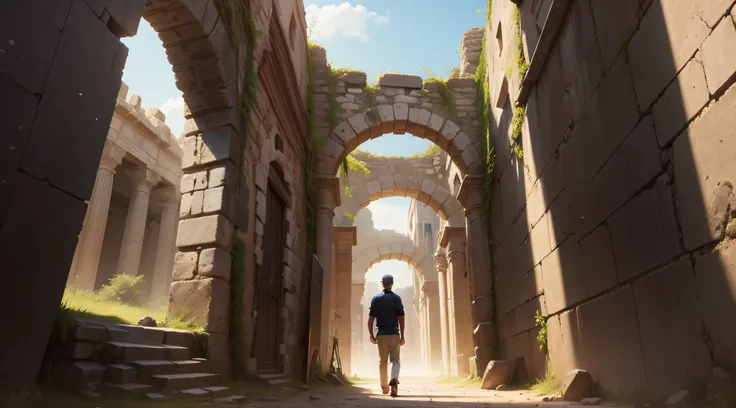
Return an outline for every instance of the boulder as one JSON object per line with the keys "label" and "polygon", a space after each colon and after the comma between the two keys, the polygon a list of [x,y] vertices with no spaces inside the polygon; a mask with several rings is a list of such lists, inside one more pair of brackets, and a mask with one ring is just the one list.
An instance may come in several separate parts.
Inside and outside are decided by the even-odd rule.
{"label": "boulder", "polygon": [[564,400],[571,401],[581,401],[582,399],[592,397],[595,391],[595,384],[592,377],[589,372],[579,369],[568,371],[562,386],[562,396]]}
{"label": "boulder", "polygon": [[137,324],[141,326],[151,327],[155,327],[158,325],[157,324],[156,320],[149,316],[145,316],[138,320]]}
{"label": "boulder", "polygon": [[491,360],[487,365],[483,375],[481,389],[495,389],[500,385],[509,383],[512,372],[512,365],[510,361]]}
{"label": "boulder", "polygon": [[675,393],[669,397],[665,403],[665,407],[670,408],[687,408],[691,398],[690,392],[687,390],[682,390]]}

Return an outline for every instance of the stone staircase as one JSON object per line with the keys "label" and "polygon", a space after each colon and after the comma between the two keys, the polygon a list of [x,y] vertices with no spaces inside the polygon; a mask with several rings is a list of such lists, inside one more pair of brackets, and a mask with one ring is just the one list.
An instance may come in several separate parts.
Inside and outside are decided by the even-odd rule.
{"label": "stone staircase", "polygon": [[244,396],[232,395],[231,389],[223,384],[221,376],[213,371],[207,359],[192,356],[204,354],[195,333],[182,330],[125,325],[107,324],[78,320],[71,340],[57,349],[55,356],[60,376],[67,386],[78,389],[89,397],[106,395],[123,398],[138,397],[153,399],[164,399],[172,397],[190,397],[214,399],[227,403],[245,400]]}

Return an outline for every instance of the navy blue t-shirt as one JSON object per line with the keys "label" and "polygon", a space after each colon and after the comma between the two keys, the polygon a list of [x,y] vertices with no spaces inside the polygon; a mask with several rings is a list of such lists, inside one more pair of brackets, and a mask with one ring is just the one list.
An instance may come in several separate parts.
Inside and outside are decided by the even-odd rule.
{"label": "navy blue t-shirt", "polygon": [[376,318],[376,325],[378,329],[377,335],[396,335],[400,334],[398,317],[405,315],[401,298],[393,292],[389,290],[385,290],[372,297],[369,316]]}

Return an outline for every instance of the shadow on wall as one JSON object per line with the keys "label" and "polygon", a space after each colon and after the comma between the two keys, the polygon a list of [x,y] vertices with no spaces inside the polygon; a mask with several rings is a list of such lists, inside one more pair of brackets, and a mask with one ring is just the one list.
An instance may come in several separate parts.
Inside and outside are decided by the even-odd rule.
{"label": "shadow on wall", "polygon": [[[615,3],[581,0],[574,2],[543,72],[530,95],[523,138],[524,161],[510,160],[508,117],[503,116],[493,134],[498,155],[492,230],[499,330],[506,359],[524,358],[529,371],[542,376],[544,357],[538,350],[533,315],[537,309],[547,316],[549,361],[559,380],[572,368],[589,369],[605,396],[624,398],[644,396],[659,402],[682,388],[702,394],[714,365],[736,370],[736,347],[731,339],[736,330],[734,292],[736,288],[736,244],[723,234],[736,206],[731,184],[735,173],[736,90],[732,87],[736,65],[719,57],[736,46],[736,30],[729,12],[733,2],[694,1],[689,3],[627,0]],[[531,1],[521,5],[522,27],[533,29],[524,19],[534,19]],[[493,24],[506,17],[495,13],[504,9],[504,3],[494,2]]]}

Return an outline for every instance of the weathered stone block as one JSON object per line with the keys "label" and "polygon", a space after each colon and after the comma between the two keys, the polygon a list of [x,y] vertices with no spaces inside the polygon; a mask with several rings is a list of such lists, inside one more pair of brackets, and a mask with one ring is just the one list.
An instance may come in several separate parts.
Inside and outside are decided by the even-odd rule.
{"label": "weathered stone block", "polygon": [[511,379],[512,365],[510,361],[503,361],[495,360],[489,362],[485,370],[482,378],[481,389],[496,389],[499,385],[504,384],[508,385]]}
{"label": "weathered stone block", "polygon": [[230,242],[232,235],[233,227],[231,222],[221,215],[217,214],[196,218],[184,220],[180,222],[177,236],[177,246],[181,248],[183,247],[203,245],[211,245],[215,244],[226,248],[230,246]]}
{"label": "weathered stone block", "polygon": [[589,235],[580,241],[581,256],[583,275],[585,278],[586,293],[589,298],[611,288],[617,284],[617,276],[609,232],[607,226],[603,225],[596,229]]}
{"label": "weathered stone block", "polygon": [[663,400],[674,391],[690,387],[693,381],[704,383],[710,371],[709,353],[701,335],[703,325],[697,297],[697,284],[692,268],[690,259],[686,258],[651,274],[634,283],[634,292],[645,362],[650,394],[657,400]]}
{"label": "weathered stone block", "polygon": [[223,279],[229,282],[231,270],[231,257],[229,253],[219,248],[209,248],[201,251],[199,258],[197,274],[199,276],[208,276]]}
{"label": "weathered stone block", "polygon": [[622,49],[621,45],[627,40],[636,29],[639,22],[638,14],[639,10],[639,2],[636,0],[623,0],[615,3],[599,2],[594,1],[591,4],[594,20],[602,57],[604,70],[611,66],[616,57]]}
{"label": "weathered stone block", "polygon": [[708,89],[702,63],[696,60],[691,60],[680,73],[675,80],[667,89],[662,97],[655,105],[653,109],[653,114],[657,131],[657,139],[661,146],[668,144],[678,132],[707,102],[709,98]]}
{"label": "weathered stone block", "polygon": [[[719,100],[702,113],[674,143],[674,161],[676,186],[680,220],[685,246],[691,250],[718,239],[722,233],[719,221],[723,215],[710,212],[718,200],[717,192],[721,184],[727,181],[733,183],[736,172],[736,116],[732,114],[736,109],[736,87],[732,86]],[[720,159],[713,160],[714,156]]]}
{"label": "weathered stone block", "polygon": [[736,30],[733,20],[727,15],[718,25],[703,43],[701,54],[709,91],[714,94],[731,78],[736,71],[736,55],[732,51],[736,46]]}
{"label": "weathered stone block", "polygon": [[186,318],[205,327],[208,333],[227,334],[229,326],[229,302],[230,296],[228,283],[219,279],[207,278],[185,281],[179,281],[173,282],[170,289],[168,314],[172,316],[178,313],[184,314]]}
{"label": "weathered stone block", "polygon": [[562,385],[562,396],[564,400],[571,401],[579,401],[593,395],[595,391],[595,384],[590,373],[584,370],[576,369],[568,372]]}
{"label": "weathered stone block", "polygon": [[422,78],[418,76],[414,75],[396,74],[383,74],[379,80],[379,86],[384,87],[411,88],[409,89],[421,89],[423,84]]}
{"label": "weathered stone block", "polygon": [[618,290],[586,303],[578,307],[578,321],[587,369],[600,385],[603,393],[618,395],[630,395],[649,390],[645,373],[644,358],[641,344],[632,288],[626,286]]}
{"label": "weathered stone block", "polygon": [[665,175],[659,178],[653,188],[645,191],[633,199],[611,217],[609,221],[612,243],[617,264],[619,281],[626,280],[658,265],[675,256],[680,250],[678,235],[671,190],[669,184],[669,178]]}
{"label": "weathered stone block", "polygon": [[367,83],[367,77],[365,72],[351,71],[344,75],[341,79],[346,85],[355,85],[361,87]]}

